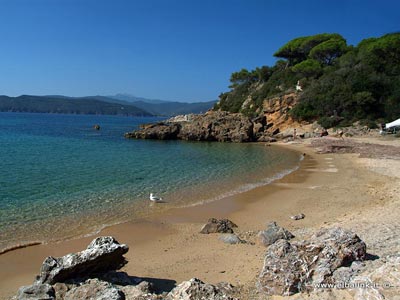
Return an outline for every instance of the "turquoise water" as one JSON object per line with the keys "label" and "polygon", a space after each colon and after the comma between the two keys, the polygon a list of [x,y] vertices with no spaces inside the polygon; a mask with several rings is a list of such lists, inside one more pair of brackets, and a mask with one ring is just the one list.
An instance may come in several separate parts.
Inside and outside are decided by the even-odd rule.
{"label": "turquoise water", "polygon": [[[139,124],[156,121],[156,118],[132,118],[128,117],[8,113],[0,113],[0,249],[28,241],[45,241],[69,238],[96,231],[104,226],[134,219],[159,210],[213,200],[267,183],[276,177],[285,174],[294,168],[300,159],[298,154],[273,147],[251,144],[237,144],[136,140],[124,140],[123,133],[136,129]],[[149,205],[148,196],[151,191],[164,197],[167,203],[154,206]],[[101,130],[93,130],[93,124],[100,124]]]}

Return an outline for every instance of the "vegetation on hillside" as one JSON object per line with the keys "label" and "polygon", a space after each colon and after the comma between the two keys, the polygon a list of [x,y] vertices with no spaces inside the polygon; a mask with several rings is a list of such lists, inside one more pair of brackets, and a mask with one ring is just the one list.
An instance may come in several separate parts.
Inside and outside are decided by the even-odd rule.
{"label": "vegetation on hillside", "polygon": [[369,38],[362,41],[356,46],[347,45],[346,41],[340,34],[321,34],[293,39],[282,47],[274,54],[278,59],[273,67],[263,66],[250,71],[244,69],[231,75],[231,90],[220,95],[220,101],[213,108],[234,112],[242,112],[252,116],[262,113],[262,104],[265,99],[295,90],[296,81],[300,81],[303,91],[299,95],[299,102],[290,112],[294,118],[300,120],[313,121],[317,120],[323,127],[330,127],[349,124],[355,121],[361,121],[368,124],[400,118],[400,33],[391,33],[378,38]]}

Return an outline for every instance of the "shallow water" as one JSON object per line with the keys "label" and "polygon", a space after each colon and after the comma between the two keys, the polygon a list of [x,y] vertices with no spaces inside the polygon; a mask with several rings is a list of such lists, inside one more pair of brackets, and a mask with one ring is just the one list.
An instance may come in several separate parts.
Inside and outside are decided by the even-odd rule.
{"label": "shallow water", "polygon": [[[293,170],[299,162],[299,154],[275,147],[265,147],[260,144],[239,144],[169,141],[128,140],[123,137],[124,133],[137,128],[138,124],[153,122],[158,118],[134,118],[130,117],[42,114],[0,113],[0,249],[29,241],[44,241],[64,239],[91,233],[105,226],[131,220],[161,210],[211,201],[265,184]],[[161,205],[149,205],[148,196],[151,191],[160,195],[167,201]],[[101,130],[93,130],[93,124],[100,124]]]}

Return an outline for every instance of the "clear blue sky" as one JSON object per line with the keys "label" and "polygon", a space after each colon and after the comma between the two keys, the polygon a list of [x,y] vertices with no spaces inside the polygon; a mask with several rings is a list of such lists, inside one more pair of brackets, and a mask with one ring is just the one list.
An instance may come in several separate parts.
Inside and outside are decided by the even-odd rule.
{"label": "clear blue sky", "polygon": [[118,93],[129,93],[141,97],[183,101],[203,101],[216,99],[220,93],[228,89],[230,74],[244,67],[250,69],[263,65],[274,65],[273,53],[292,38],[326,32],[342,34],[350,44],[356,44],[364,38],[375,37],[400,30],[400,0],[338,0],[334,1],[314,0],[258,0],[158,0],[0,0],[0,93],[12,96],[23,94],[62,94],[72,96],[97,95],[108,95]]}

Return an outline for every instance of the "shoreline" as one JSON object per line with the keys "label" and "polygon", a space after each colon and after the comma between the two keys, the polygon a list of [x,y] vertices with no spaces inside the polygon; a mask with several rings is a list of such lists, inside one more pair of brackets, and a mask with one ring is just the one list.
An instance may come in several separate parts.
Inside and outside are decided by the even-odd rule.
{"label": "shoreline", "polygon": [[[14,240],[14,243],[8,242],[3,243],[0,249],[0,256],[8,252],[27,247],[43,244],[51,244],[69,241],[86,237],[94,237],[107,228],[137,220],[147,219],[177,208],[195,207],[216,201],[248,191],[258,187],[267,185],[277,180],[298,169],[302,159],[297,151],[289,150],[287,154],[290,163],[286,164],[281,163],[273,164],[271,169],[267,160],[264,167],[259,167],[251,172],[246,172],[247,176],[243,178],[238,174],[231,175],[230,178],[215,179],[211,183],[197,183],[195,188],[192,186],[184,187],[163,196],[167,198],[167,202],[160,204],[156,204],[149,202],[147,197],[143,198],[135,198],[129,203],[123,203],[121,207],[114,208],[116,212],[109,215],[104,212],[98,212],[93,209],[84,213],[79,219],[74,215],[67,215],[60,218],[55,223],[52,218],[50,221],[31,224],[35,229],[34,235],[45,227],[47,232],[49,228],[57,229],[57,233],[52,232],[53,236],[46,234],[41,237],[36,235],[30,236],[26,234],[18,240]],[[262,143],[248,143],[246,144],[254,144],[250,147],[258,147],[260,152],[265,151]],[[74,224],[73,228],[64,228],[69,224]],[[218,192],[219,185],[225,187]],[[182,197],[189,195],[189,201]],[[276,155],[277,150],[273,150],[273,155]],[[14,237],[18,232],[13,230]],[[98,221],[100,219],[102,223]]]}
{"label": "shoreline", "polygon": [[[130,250],[126,255],[129,262],[122,270],[130,275],[158,281],[168,289],[174,281],[178,283],[193,277],[197,277],[204,281],[212,283],[227,281],[235,285],[250,285],[261,269],[265,248],[257,244],[229,245],[220,242],[216,234],[205,235],[199,234],[200,227],[211,217],[221,218],[226,216],[239,226],[239,233],[248,234],[250,240],[255,241],[256,232],[265,228],[267,222],[274,221],[288,229],[300,238],[312,232],[313,229],[334,224],[354,213],[362,213],[377,205],[371,196],[365,193],[365,183],[383,181],[379,176],[361,168],[353,161],[354,155],[341,155],[335,154],[321,155],[315,154],[313,149],[304,144],[282,145],[300,153],[306,153],[305,159],[300,163],[299,169],[270,184],[216,201],[198,206],[172,209],[159,215],[143,220],[115,225],[104,229],[97,235],[112,235],[121,243],[129,244]],[[0,299],[15,295],[19,286],[31,284],[39,270],[42,262],[47,255],[58,256],[83,250],[95,236],[91,236],[59,243],[39,245],[8,252],[0,256],[0,262],[3,267],[0,271]],[[292,221],[289,216],[305,212],[306,218],[299,221]],[[337,209],[344,206],[345,210]]]}
{"label": "shoreline", "polygon": [[[229,164],[222,163],[224,171],[220,171],[218,167],[210,165],[205,170],[211,169],[211,174],[207,171],[196,171],[190,178],[187,174],[180,176],[180,168],[170,176],[162,174],[161,179],[152,179],[154,184],[150,183],[145,185],[149,191],[156,189],[166,201],[162,204],[153,205],[148,199],[148,194],[141,188],[136,189],[134,193],[128,192],[131,187],[124,185],[116,195],[109,193],[107,198],[103,197],[90,197],[82,202],[84,207],[90,206],[89,209],[83,209],[78,207],[75,200],[79,197],[71,198],[71,206],[63,197],[60,201],[61,204],[50,204],[43,208],[44,212],[40,218],[40,209],[15,213],[15,218],[12,211],[6,215],[4,231],[1,233],[0,254],[38,243],[44,244],[53,243],[89,236],[94,236],[107,227],[127,222],[134,219],[142,219],[172,208],[200,205],[207,202],[217,201],[222,198],[248,190],[260,185],[264,185],[296,169],[299,164],[299,155],[293,151],[289,151],[282,153],[276,148],[270,151],[261,144],[245,145],[231,145],[236,149],[243,149],[238,151],[227,149],[229,158],[232,153],[240,153],[249,149],[248,153],[242,153],[243,160],[235,165],[235,160],[231,159]],[[174,180],[170,184],[170,188],[164,189],[164,183],[166,177],[189,178],[188,181]],[[199,145],[199,151],[203,150],[204,146]],[[118,179],[113,186],[118,186]],[[217,178],[215,174],[223,174]],[[26,214],[27,218],[19,217]],[[94,188],[93,193],[99,192]],[[232,169],[230,173],[225,170]],[[120,194],[125,196],[119,198]]]}

